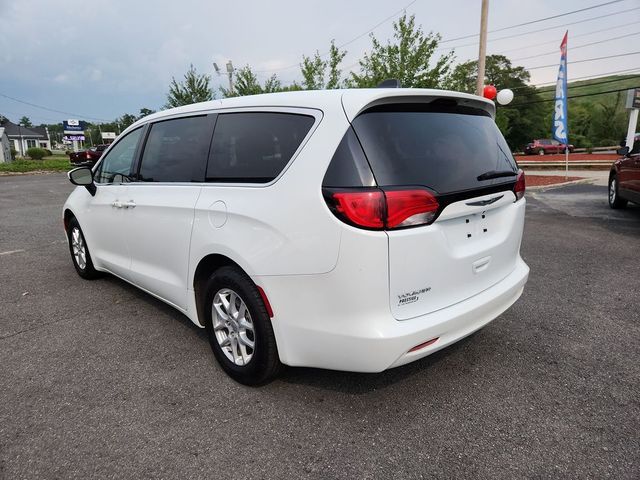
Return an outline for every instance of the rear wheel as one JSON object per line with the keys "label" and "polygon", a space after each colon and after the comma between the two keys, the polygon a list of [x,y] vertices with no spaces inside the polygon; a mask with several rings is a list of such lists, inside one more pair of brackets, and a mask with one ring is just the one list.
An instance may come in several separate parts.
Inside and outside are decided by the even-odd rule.
{"label": "rear wheel", "polygon": [[271,320],[257,287],[245,273],[236,267],[227,266],[219,269],[212,274],[207,283],[204,313],[206,327],[211,347],[216,358],[227,374],[240,383],[248,385],[258,385],[266,383],[274,379],[281,367]]}
{"label": "rear wheel", "polygon": [[91,280],[100,277],[101,274],[94,268],[86,241],[77,219],[74,217],[69,221],[67,234],[72,261],[77,272],[82,278]]}
{"label": "rear wheel", "polygon": [[542,149],[539,149],[538,154],[540,155],[544,155],[545,153],[544,149],[540,148]]}
{"label": "rear wheel", "polygon": [[608,194],[609,206],[613,209],[621,209],[627,206],[628,201],[620,197],[618,193],[618,184],[616,175],[612,175],[609,180]]}

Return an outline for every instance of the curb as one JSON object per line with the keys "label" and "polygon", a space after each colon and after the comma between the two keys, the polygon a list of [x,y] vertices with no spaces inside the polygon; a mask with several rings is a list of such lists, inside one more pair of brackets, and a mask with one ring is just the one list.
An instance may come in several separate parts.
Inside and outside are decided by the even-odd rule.
{"label": "curb", "polygon": [[576,184],[587,184],[592,182],[597,179],[591,178],[584,178],[582,179],[576,180],[559,183],[555,183],[555,184],[526,187],[526,191],[531,191],[538,192],[559,187]]}
{"label": "curb", "polygon": [[51,170],[34,170],[36,171],[18,172],[0,172],[0,177],[9,176],[13,176],[34,175],[48,174],[63,173],[67,173],[63,171]]}

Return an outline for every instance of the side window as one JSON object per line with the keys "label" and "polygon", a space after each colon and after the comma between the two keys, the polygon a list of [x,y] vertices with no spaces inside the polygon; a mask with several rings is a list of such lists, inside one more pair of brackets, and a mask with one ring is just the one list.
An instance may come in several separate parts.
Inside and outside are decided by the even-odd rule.
{"label": "side window", "polygon": [[153,182],[203,182],[211,138],[213,125],[211,117],[203,116],[196,116],[163,121],[152,124],[144,149],[138,179],[142,181]]}
{"label": "side window", "polygon": [[341,188],[350,187],[371,187],[376,186],[376,183],[365,155],[352,127],[349,127],[337,149],[333,156],[323,180],[323,187],[337,187]]}
{"label": "side window", "polygon": [[206,182],[230,182],[267,183],[279,175],[300,145],[314,123],[314,117],[298,114],[267,112],[253,112],[249,113],[237,113],[219,114],[213,138],[212,148],[206,174]]}
{"label": "side window", "polygon": [[107,154],[103,158],[94,174],[94,180],[98,183],[116,183],[130,181],[130,176],[136,148],[142,132],[142,128],[138,128],[119,140]]}

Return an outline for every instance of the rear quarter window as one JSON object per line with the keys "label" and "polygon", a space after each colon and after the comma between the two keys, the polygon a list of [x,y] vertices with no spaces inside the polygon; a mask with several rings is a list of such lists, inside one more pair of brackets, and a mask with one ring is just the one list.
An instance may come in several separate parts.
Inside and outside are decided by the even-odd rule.
{"label": "rear quarter window", "polygon": [[[445,194],[486,187],[502,183],[514,183],[517,166],[506,142],[489,114],[479,109],[446,105],[442,106],[429,104],[394,104],[368,110],[354,119],[353,126],[363,148],[379,186],[394,186],[415,185],[424,186],[440,194]],[[489,171],[514,171],[513,177],[507,177],[479,180],[479,176]]]}
{"label": "rear quarter window", "polygon": [[313,116],[289,113],[271,112],[244,112],[222,114],[218,115],[206,175],[206,182],[267,183],[275,179],[284,169],[308,133],[315,121]]}

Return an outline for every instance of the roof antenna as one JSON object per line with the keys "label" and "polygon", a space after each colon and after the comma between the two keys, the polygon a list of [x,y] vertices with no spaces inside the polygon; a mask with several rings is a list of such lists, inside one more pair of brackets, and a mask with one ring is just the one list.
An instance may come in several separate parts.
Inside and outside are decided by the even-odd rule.
{"label": "roof antenna", "polygon": [[401,88],[401,82],[397,79],[386,79],[378,84],[375,88]]}

